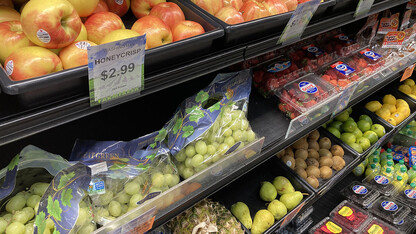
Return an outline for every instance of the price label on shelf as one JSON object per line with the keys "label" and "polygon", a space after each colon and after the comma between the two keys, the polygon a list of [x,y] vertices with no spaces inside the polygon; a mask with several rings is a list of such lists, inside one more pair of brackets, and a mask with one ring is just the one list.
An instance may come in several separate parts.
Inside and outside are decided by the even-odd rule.
{"label": "price label on shelf", "polygon": [[380,19],[379,26],[377,33],[380,34],[386,34],[390,32],[393,32],[398,30],[399,22],[399,16],[401,16],[397,13],[388,18],[386,17]]}
{"label": "price label on shelf", "polygon": [[312,0],[298,5],[296,9],[289,20],[289,21],[284,30],[277,43],[278,44],[282,43],[283,45],[288,44],[293,41],[300,39],[304,31],[318,7],[320,3],[320,0]]}
{"label": "price label on shelf", "polygon": [[331,120],[332,119],[339,113],[347,107],[350,100],[355,91],[358,86],[358,84],[360,83],[356,82],[345,89],[344,89],[340,96],[333,112],[331,116]]}
{"label": "price label on shelf", "polygon": [[406,68],[401,78],[400,82],[401,82],[407,79],[412,76],[414,69],[416,64],[414,64]]}
{"label": "price label on shelf", "polygon": [[360,0],[358,4],[355,12],[354,17],[360,17],[367,14],[370,10],[374,2],[374,0]]}
{"label": "price label on shelf", "polygon": [[402,45],[405,39],[406,33],[403,31],[395,31],[391,32],[388,32],[385,36],[383,41],[382,48],[400,48]]}
{"label": "price label on shelf", "polygon": [[143,88],[144,84],[144,62],[146,38],[145,36],[141,36],[127,39],[95,46],[88,47],[88,70],[90,97],[90,105],[93,106],[102,104],[131,94],[140,92]]}

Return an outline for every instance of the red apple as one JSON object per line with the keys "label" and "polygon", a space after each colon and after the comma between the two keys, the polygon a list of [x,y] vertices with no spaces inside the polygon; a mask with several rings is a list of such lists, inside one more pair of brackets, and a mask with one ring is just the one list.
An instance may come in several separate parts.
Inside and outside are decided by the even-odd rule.
{"label": "red apple", "polygon": [[286,6],[288,10],[288,11],[292,11],[296,9],[298,4],[298,1],[296,0],[282,0],[282,4],[283,2]]}
{"label": "red apple", "polygon": [[131,29],[132,30],[137,32],[141,35],[146,34],[146,44],[149,49],[152,48],[170,43],[173,41],[172,37],[172,33],[169,27],[162,20],[157,17],[148,15],[141,18],[136,21],[133,25]]}
{"label": "red apple", "polygon": [[184,14],[182,10],[176,3],[170,2],[163,2],[158,4],[152,8],[149,14],[157,17],[164,21],[171,29],[178,23],[185,20],[185,18]]}
{"label": "red apple", "polygon": [[84,24],[87,30],[88,40],[98,44],[101,42],[102,38],[110,32],[119,29],[124,29],[125,27],[123,22],[121,18],[117,14],[110,12],[100,12],[92,15],[88,17]]}
{"label": "red apple", "polygon": [[93,13],[104,12],[108,12],[109,10],[107,3],[103,0],[99,0],[98,4],[97,5],[97,6],[93,12]]}
{"label": "red apple", "polygon": [[26,37],[27,36],[23,33],[20,21],[9,21],[0,23],[0,63],[3,64],[6,58],[14,51],[19,48],[24,47],[35,45]]}
{"label": "red apple", "polygon": [[288,12],[288,10],[285,4],[280,1],[282,0],[265,0],[262,2],[265,7],[269,12],[271,15],[275,15],[283,13]]}
{"label": "red apple", "polygon": [[59,57],[54,53],[45,48],[37,46],[30,46],[19,48],[10,54],[5,61],[5,69],[8,76],[13,80],[18,81],[45,75],[62,70],[63,68],[62,63]]}
{"label": "red apple", "polygon": [[20,21],[20,13],[15,10],[15,9],[8,7],[4,6],[0,6],[0,22],[11,21],[16,21],[14,20]]}
{"label": "red apple", "polygon": [[12,8],[14,8],[14,4],[13,4],[12,0],[0,0],[0,6],[4,6]]}
{"label": "red apple", "polygon": [[110,12],[112,12],[120,16],[121,17],[127,13],[130,8],[130,0],[106,0],[106,2]]}
{"label": "red apple", "polygon": [[223,7],[230,6],[234,7],[235,9],[239,11],[241,8],[243,4],[243,0],[223,0]]}
{"label": "red apple", "polygon": [[223,0],[191,0],[192,2],[206,11],[211,14],[214,15],[223,7]]}
{"label": "red apple", "polygon": [[265,17],[270,16],[270,14],[263,4],[255,0],[249,0],[245,2],[240,10],[245,21],[249,21]]}
{"label": "red apple", "polygon": [[73,43],[62,49],[59,53],[59,58],[61,59],[63,66],[64,69],[68,69],[88,64],[88,53],[87,49],[88,47],[96,45],[95,43],[87,40],[83,40],[81,41],[73,42]]}
{"label": "red apple", "polygon": [[74,7],[80,17],[86,17],[92,14],[98,4],[98,0],[90,0],[86,1],[82,0],[68,0]]}
{"label": "red apple", "polygon": [[180,22],[173,27],[172,31],[173,37],[173,41],[178,41],[187,38],[199,35],[205,33],[205,31],[203,27],[198,23],[194,21],[185,20]]}
{"label": "red apple", "polygon": [[241,13],[233,7],[232,6],[228,6],[220,9],[215,15],[218,18],[228,24],[236,24],[244,22],[244,19]]}
{"label": "red apple", "polygon": [[40,46],[53,49],[65,47],[73,42],[78,36],[81,30],[82,22],[75,9],[70,2],[63,0],[50,0],[46,1],[42,0],[30,0],[25,6],[22,11],[21,18],[21,22],[23,31],[32,42]]}
{"label": "red apple", "polygon": [[147,15],[150,13],[151,9],[159,3],[164,2],[166,2],[166,0],[132,0],[131,3],[131,9],[136,18],[138,19]]}

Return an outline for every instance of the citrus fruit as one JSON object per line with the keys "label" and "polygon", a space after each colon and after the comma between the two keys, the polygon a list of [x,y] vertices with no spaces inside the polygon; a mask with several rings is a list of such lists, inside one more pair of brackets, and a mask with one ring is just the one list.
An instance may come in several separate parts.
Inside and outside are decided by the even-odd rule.
{"label": "citrus fruit", "polygon": [[364,120],[368,121],[372,126],[373,123],[371,117],[367,115],[361,115],[359,118],[359,120]]}
{"label": "citrus fruit", "polygon": [[354,134],[356,138],[362,137],[363,134],[361,130],[357,127],[352,133]]}
{"label": "citrus fruit", "polygon": [[401,122],[406,118],[404,114],[400,112],[395,112],[391,114],[391,118],[392,118],[397,122],[395,123],[399,123]]}
{"label": "citrus fruit", "polygon": [[406,107],[402,106],[401,106],[397,108],[396,111],[397,112],[401,113],[406,117],[410,115],[410,109]]}
{"label": "citrus fruit", "polygon": [[384,105],[385,104],[389,104],[396,105],[396,99],[393,95],[389,94],[388,94],[384,96],[382,101]]}
{"label": "citrus fruit", "polygon": [[339,129],[332,127],[328,127],[327,130],[331,133],[338,138],[342,137],[341,136],[341,133],[340,133]]}
{"label": "citrus fruit", "polygon": [[364,137],[370,140],[371,145],[372,144],[376,143],[378,139],[378,135],[373,131],[369,130],[369,131],[364,132],[363,137]]}
{"label": "citrus fruit", "polygon": [[388,122],[394,126],[398,125],[397,124],[395,120],[396,119],[390,118],[388,118],[387,121]]}
{"label": "citrus fruit", "polygon": [[382,108],[378,110],[374,113],[383,119],[385,119],[385,120],[389,118],[391,114],[389,110],[390,109],[384,108]]}
{"label": "citrus fruit", "polygon": [[412,90],[410,86],[405,84],[403,84],[399,86],[398,90],[406,94],[411,94]]}
{"label": "citrus fruit", "polygon": [[406,85],[412,86],[411,87],[415,85],[415,81],[411,79],[406,79],[403,83]]}
{"label": "citrus fruit", "polygon": [[355,143],[356,139],[357,138],[353,135],[355,134],[350,133],[346,132],[348,133],[342,133],[340,139],[347,144],[350,144]]}
{"label": "citrus fruit", "polygon": [[362,147],[357,143],[353,142],[353,143],[348,144],[349,146],[359,153],[362,153],[363,151]]}
{"label": "citrus fruit", "polygon": [[396,102],[396,108],[401,107],[399,106],[404,106],[408,108],[409,108],[409,106],[407,102],[405,100],[401,99],[397,99]]}
{"label": "citrus fruit", "polygon": [[359,120],[357,123],[358,128],[363,132],[367,131],[371,129],[371,124],[366,120]]}
{"label": "citrus fruit", "polygon": [[386,108],[389,109],[390,113],[392,113],[396,111],[396,106],[392,104],[384,104],[383,103],[382,108]]}
{"label": "citrus fruit", "polygon": [[345,121],[341,126],[341,128],[344,132],[348,132],[352,133],[357,127],[357,123],[355,121],[351,120],[349,120]]}
{"label": "citrus fruit", "polygon": [[378,101],[372,101],[368,102],[365,106],[365,109],[366,107],[369,111],[374,112],[378,110],[382,107],[382,104]]}
{"label": "citrus fruit", "polygon": [[334,121],[330,123],[329,126],[330,127],[337,128],[335,129],[341,130],[341,125],[344,123],[340,121]]}
{"label": "citrus fruit", "polygon": [[339,114],[339,115],[335,117],[335,120],[343,122],[347,121],[349,117],[349,114],[347,110],[344,111]]}

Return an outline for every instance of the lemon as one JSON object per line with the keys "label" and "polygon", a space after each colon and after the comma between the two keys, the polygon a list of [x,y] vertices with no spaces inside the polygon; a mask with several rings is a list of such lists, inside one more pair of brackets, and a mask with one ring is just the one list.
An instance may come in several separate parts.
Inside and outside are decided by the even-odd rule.
{"label": "lemon", "polygon": [[[412,94],[409,94],[410,97],[414,99],[416,99],[416,95]],[[415,87],[416,87],[416,86],[415,85]]]}
{"label": "lemon", "polygon": [[389,109],[390,113],[396,112],[396,106],[392,104],[384,104],[383,103],[382,108],[386,108]]}
{"label": "lemon", "polygon": [[378,101],[372,101],[368,102],[365,106],[365,109],[366,107],[369,111],[374,112],[378,110],[382,107],[382,104]]}
{"label": "lemon", "polygon": [[401,84],[403,85],[400,85],[398,89],[400,89],[398,90],[406,94],[411,94],[412,90],[410,86],[405,84]]}
{"label": "lemon", "polygon": [[396,111],[397,112],[401,113],[406,117],[410,115],[410,109],[406,107],[402,106],[401,106],[397,108]]}
{"label": "lemon", "polygon": [[389,94],[388,94],[384,96],[382,101],[384,105],[385,104],[389,104],[396,105],[396,99],[393,95]]}
{"label": "lemon", "polygon": [[401,107],[399,106],[404,106],[408,108],[409,108],[409,106],[407,102],[405,100],[401,99],[397,99],[396,102],[396,108]]}
{"label": "lemon", "polygon": [[400,112],[395,112],[391,114],[391,118],[393,118],[394,119],[396,123],[400,123],[401,122],[406,118],[404,114]]}
{"label": "lemon", "polygon": [[406,86],[407,85],[411,87],[415,85],[415,81],[411,79],[407,79],[403,82]]}
{"label": "lemon", "polygon": [[398,125],[397,124],[396,121],[392,118],[388,118],[387,121],[388,122],[394,126]]}
{"label": "lemon", "polygon": [[412,89],[412,94],[415,95],[416,95],[416,85],[411,87]]}
{"label": "lemon", "polygon": [[390,116],[391,114],[388,108],[381,108],[374,113],[383,119],[387,120]]}

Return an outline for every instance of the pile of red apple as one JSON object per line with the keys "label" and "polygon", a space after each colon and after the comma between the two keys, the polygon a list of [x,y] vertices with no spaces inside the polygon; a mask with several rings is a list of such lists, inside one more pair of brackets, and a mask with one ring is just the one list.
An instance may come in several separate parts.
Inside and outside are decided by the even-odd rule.
{"label": "pile of red apple", "polygon": [[236,24],[261,18],[274,15],[281,14],[286,12],[295,10],[298,4],[310,1],[311,0],[190,0],[195,4],[216,17],[228,24]]}
{"label": "pile of red apple", "polygon": [[[0,63],[5,69],[7,74],[13,80],[22,80],[40,76],[66,69],[86,65],[88,60],[87,47],[138,36],[146,34],[146,49],[152,48],[201,34],[206,31],[199,23],[185,19],[183,11],[177,4],[163,0],[46,0],[0,0]],[[126,14],[130,9],[137,19],[130,29],[126,29],[121,17]]]}

